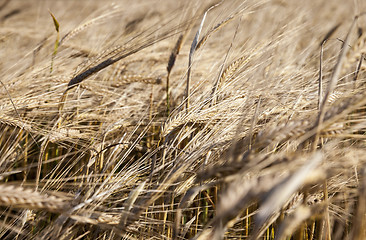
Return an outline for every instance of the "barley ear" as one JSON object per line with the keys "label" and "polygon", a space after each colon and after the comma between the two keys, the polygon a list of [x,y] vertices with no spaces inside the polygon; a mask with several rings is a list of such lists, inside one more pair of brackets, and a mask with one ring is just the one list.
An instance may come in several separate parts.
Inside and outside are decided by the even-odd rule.
{"label": "barley ear", "polygon": [[191,72],[191,68],[192,66],[194,53],[195,53],[198,42],[199,37],[201,32],[208,12],[214,8],[220,5],[223,1],[220,2],[212,6],[206,10],[204,14],[199,27],[192,42],[189,54],[188,70],[187,75],[186,87],[185,96],[186,106],[186,110],[188,113],[190,98],[189,100],[190,90],[190,86]]}
{"label": "barley ear", "polygon": [[198,43],[196,49],[197,49],[201,48],[210,36],[221,28],[228,23],[235,17],[233,16],[231,16],[229,17],[216,25],[216,26],[209,30],[201,39]]}
{"label": "barley ear", "polygon": [[21,208],[35,209],[33,210],[40,209],[45,210],[51,212],[62,212],[65,208],[67,206],[66,202],[62,199],[54,196],[50,196],[28,189],[24,189],[23,187],[19,187],[15,186],[2,184],[0,187],[0,205],[9,207],[11,206]]}
{"label": "barley ear", "polygon": [[313,144],[312,149],[315,150],[317,146],[319,137],[320,127],[322,125],[325,113],[325,107],[329,97],[332,92],[336,86],[338,81],[338,79],[344,59],[348,50],[348,47],[350,39],[351,32],[352,32],[356,22],[358,18],[358,16],[356,16],[353,21],[350,27],[345,39],[342,44],[341,51],[338,57],[338,59],[331,76],[330,82],[329,82],[327,90],[324,97],[321,102],[317,121],[315,127],[316,129],[317,127],[317,131]]}
{"label": "barley ear", "polygon": [[181,34],[178,39],[173,50],[172,51],[170,56],[169,59],[167,67],[167,71],[166,88],[166,100],[167,116],[169,116],[170,112],[170,74],[173,67],[175,63],[177,56],[179,53],[184,41],[184,34]]}
{"label": "barley ear", "polygon": [[51,16],[52,17],[56,32],[57,32],[57,35],[54,46],[54,50],[52,56],[51,62],[50,73],[52,73],[53,69],[53,67],[54,59],[57,53],[60,42],[60,37],[59,28],[60,26],[53,13],[49,10],[49,13]]}
{"label": "barley ear", "polygon": [[342,23],[340,23],[336,25],[329,30],[321,42],[320,45],[321,46],[332,36],[339,27],[341,24]]}

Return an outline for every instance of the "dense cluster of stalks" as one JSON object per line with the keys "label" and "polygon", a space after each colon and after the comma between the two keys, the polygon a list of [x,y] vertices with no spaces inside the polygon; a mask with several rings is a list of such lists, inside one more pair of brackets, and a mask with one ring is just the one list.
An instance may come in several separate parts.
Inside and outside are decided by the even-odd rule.
{"label": "dense cluster of stalks", "polygon": [[366,239],[366,99],[364,58],[366,53],[366,3],[362,0],[349,1],[245,0],[201,1],[169,0],[107,1],[85,0],[81,1],[51,0],[40,1],[0,0],[0,19],[0,235],[1,239],[287,239]]}

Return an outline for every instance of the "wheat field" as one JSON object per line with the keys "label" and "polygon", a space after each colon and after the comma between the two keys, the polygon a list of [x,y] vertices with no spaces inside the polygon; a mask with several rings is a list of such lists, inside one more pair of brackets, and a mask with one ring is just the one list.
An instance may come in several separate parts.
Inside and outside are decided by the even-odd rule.
{"label": "wheat field", "polygon": [[108,1],[86,0],[0,0],[0,239],[270,239],[358,239],[366,239],[366,95],[365,91],[366,17],[366,2],[362,0],[345,1],[337,0],[224,0],[220,1],[130,0]]}

